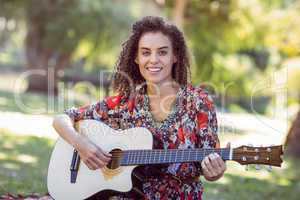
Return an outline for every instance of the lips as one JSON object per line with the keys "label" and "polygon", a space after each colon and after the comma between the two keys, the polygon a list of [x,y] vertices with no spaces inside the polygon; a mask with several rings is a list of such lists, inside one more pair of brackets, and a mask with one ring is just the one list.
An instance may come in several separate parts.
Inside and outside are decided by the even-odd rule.
{"label": "lips", "polygon": [[146,67],[147,70],[151,72],[158,72],[162,70],[162,67]]}

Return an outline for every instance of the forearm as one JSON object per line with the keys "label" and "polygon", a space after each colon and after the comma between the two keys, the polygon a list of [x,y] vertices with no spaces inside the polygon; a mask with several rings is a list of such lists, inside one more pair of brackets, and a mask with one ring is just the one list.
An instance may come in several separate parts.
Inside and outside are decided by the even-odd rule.
{"label": "forearm", "polygon": [[65,114],[55,116],[53,122],[53,126],[56,131],[63,139],[76,148],[81,136],[78,134],[74,127],[74,123],[69,116]]}

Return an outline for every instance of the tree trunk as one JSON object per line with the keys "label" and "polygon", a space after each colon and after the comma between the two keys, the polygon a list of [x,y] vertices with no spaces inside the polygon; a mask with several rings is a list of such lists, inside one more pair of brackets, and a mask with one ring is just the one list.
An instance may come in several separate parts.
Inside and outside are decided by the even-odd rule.
{"label": "tree trunk", "polygon": [[186,6],[187,1],[185,0],[176,0],[175,5],[174,3],[175,7],[173,8],[172,15],[173,15],[172,18],[175,24],[183,31],[184,14]]}
{"label": "tree trunk", "polygon": [[34,92],[40,92],[55,95],[57,95],[58,91],[58,79],[57,72],[61,69],[65,68],[69,64],[70,58],[70,54],[66,53],[59,53],[56,49],[52,49],[44,45],[44,40],[46,35],[46,28],[48,24],[47,18],[51,20],[51,17],[48,18],[44,16],[54,16],[53,13],[54,7],[56,6],[55,2],[51,1],[47,1],[47,6],[42,6],[36,5],[32,3],[31,8],[27,10],[27,23],[28,31],[25,40],[25,51],[27,63],[27,72],[26,76],[28,80],[28,86],[27,91]]}
{"label": "tree trunk", "polygon": [[286,138],[285,145],[286,153],[289,155],[300,158],[300,147],[299,143],[300,139],[300,109],[294,121],[293,122],[291,127],[288,133]]}

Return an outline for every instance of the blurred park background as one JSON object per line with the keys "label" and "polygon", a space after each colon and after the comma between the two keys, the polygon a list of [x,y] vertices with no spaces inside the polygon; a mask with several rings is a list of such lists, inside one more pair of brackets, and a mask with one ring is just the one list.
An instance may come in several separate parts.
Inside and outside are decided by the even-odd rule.
{"label": "blurred park background", "polygon": [[46,183],[47,167],[51,151],[57,136],[51,125],[53,116],[67,108],[91,103],[112,94],[110,87],[110,76],[121,48],[122,43],[130,33],[131,24],[145,15],[161,16],[172,21],[184,32],[192,59],[192,81],[194,85],[204,84],[211,94],[217,106],[220,138],[223,147],[230,140],[234,147],[244,144],[264,145],[285,144],[284,162],[281,168],[275,168],[270,173],[264,168],[258,171],[252,166],[247,172],[240,164],[228,162],[228,170],[223,179],[216,182],[205,182],[205,199],[243,200],[280,199],[297,200],[300,195],[300,172],[298,167],[300,154],[300,0],[106,0],[0,0],[0,194],[27,195],[37,193],[42,195],[47,193]]}

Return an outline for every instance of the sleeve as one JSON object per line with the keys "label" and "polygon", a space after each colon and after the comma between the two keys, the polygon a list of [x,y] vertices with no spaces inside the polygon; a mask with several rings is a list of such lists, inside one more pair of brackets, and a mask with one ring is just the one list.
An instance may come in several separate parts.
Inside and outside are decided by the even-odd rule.
{"label": "sleeve", "polygon": [[73,107],[65,110],[64,113],[66,114],[72,119],[76,122],[82,120],[89,119],[93,119],[105,122],[108,121],[110,117],[114,117],[113,113],[118,111],[116,109],[119,104],[120,106],[122,96],[120,95],[116,95],[118,96],[114,96],[108,97],[103,100],[96,103],[90,105],[86,105],[78,108]]}
{"label": "sleeve", "polygon": [[197,134],[199,137],[199,148],[218,148],[220,147],[218,135],[218,127],[216,111],[215,105],[214,105],[212,97],[209,95],[207,91],[201,88],[200,87],[198,91],[197,89],[196,108],[197,112],[196,116],[197,126]]}
{"label": "sleeve", "polygon": [[104,100],[90,105],[86,105],[78,108],[73,107],[68,109],[64,110],[64,113],[68,115],[74,122],[77,122],[81,120],[90,119],[94,119],[104,121],[107,117],[108,119],[108,108]]}

